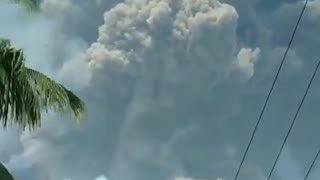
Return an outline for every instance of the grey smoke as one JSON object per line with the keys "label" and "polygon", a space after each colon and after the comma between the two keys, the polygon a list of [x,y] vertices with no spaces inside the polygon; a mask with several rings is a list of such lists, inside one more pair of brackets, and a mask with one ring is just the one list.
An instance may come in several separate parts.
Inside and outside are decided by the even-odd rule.
{"label": "grey smoke", "polygon": [[[9,147],[15,149],[23,145],[23,152],[8,153],[6,159],[10,159],[10,155],[18,154],[28,161],[33,172],[45,179],[54,180],[68,178],[80,180],[93,179],[103,174],[112,180],[191,179],[195,180],[220,179],[227,180],[233,177],[267,92],[286,47],[294,23],[302,6],[302,2],[281,0],[274,1],[250,0],[242,1],[226,0],[219,2],[215,0],[133,0],[105,3],[101,1],[65,1],[44,0],[42,7],[47,16],[46,23],[50,22],[55,28],[47,33],[53,40],[45,49],[52,58],[48,59],[48,64],[38,65],[43,59],[31,54],[40,46],[35,44],[28,48],[30,57],[34,57],[32,64],[40,69],[44,69],[54,77],[66,83],[80,93],[87,103],[88,113],[86,118],[78,127],[66,118],[50,114],[44,121],[43,128],[32,134],[25,133],[21,137],[21,142],[12,140],[0,146],[0,151],[8,151]],[[316,61],[319,39],[315,33],[320,30],[317,25],[319,1],[311,1],[283,70],[258,133],[241,174],[241,178],[252,180],[263,180],[268,172],[297,105]],[[317,136],[317,128],[319,124],[317,118],[319,99],[318,92],[320,85],[316,82],[301,113],[301,117],[290,139],[288,148],[275,174],[275,179],[284,180],[289,177],[283,164],[290,162],[300,176],[304,173],[318,147]],[[31,32],[28,36],[37,36]]]}

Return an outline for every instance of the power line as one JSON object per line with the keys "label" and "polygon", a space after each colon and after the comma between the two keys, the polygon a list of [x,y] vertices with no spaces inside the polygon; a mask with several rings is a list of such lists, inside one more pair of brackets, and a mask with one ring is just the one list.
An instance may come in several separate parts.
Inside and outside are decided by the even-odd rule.
{"label": "power line", "polygon": [[294,29],[290,40],[288,45],[281,62],[275,77],[273,81],[272,85],[267,96],[257,122],[255,126],[244,154],[242,158],[236,174],[234,180],[237,180],[241,169],[247,155],[248,151],[251,146],[253,140],[258,127],[261,121],[262,117],[264,113],[274,87],[279,75],[290,48],[297,30],[303,15],[307,5],[308,1],[309,0],[306,0],[304,5],[297,22]]}
{"label": "power line", "polygon": [[286,142],[296,121],[298,115],[304,102],[306,97],[308,93],[312,83],[319,68],[320,64],[320,59],[316,67],[316,68],[313,73],[308,85],[302,99],[296,112],[292,122],[288,131],[282,144],[279,152],[274,163],[270,172],[267,179],[268,180],[270,179],[273,172],[277,163],[282,152]]}
{"label": "power line", "polygon": [[305,180],[307,180],[312,169],[316,161],[317,160],[320,153],[320,148],[317,153],[312,162],[311,166],[310,166],[304,179]]}

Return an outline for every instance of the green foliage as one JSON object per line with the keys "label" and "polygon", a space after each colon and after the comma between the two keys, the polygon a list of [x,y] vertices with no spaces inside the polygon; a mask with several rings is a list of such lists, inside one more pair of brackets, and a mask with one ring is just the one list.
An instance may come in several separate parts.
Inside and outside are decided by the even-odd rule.
{"label": "green foliage", "polygon": [[59,112],[65,112],[68,110],[72,110],[75,119],[79,120],[82,116],[84,111],[84,104],[75,94],[60,84],[51,79],[45,75],[35,70],[25,67],[25,58],[21,49],[16,49],[12,47],[9,40],[2,39],[0,42],[0,119],[2,119],[4,127],[6,127],[9,120],[15,124],[22,125],[23,129],[27,125],[32,129],[39,127],[40,123],[42,109],[52,109]]}
{"label": "green foliage", "polygon": [[14,180],[13,176],[12,176],[8,170],[6,169],[4,165],[0,163],[0,179],[3,180]]}
{"label": "green foliage", "polygon": [[[80,120],[84,111],[84,104],[75,94],[60,84],[41,73],[25,66],[25,58],[22,50],[20,49],[13,48],[9,40],[0,38],[0,118],[3,122],[3,126],[6,127],[9,120],[10,121],[23,127],[24,128],[28,125],[30,129],[33,129],[40,126],[41,114],[42,108],[47,110],[51,108],[57,111],[64,112],[67,110],[72,110],[75,119]],[[27,11],[33,14],[41,11],[36,0],[8,0],[10,2],[22,5]],[[14,178],[6,168],[0,162],[0,180],[14,180]]]}
{"label": "green foliage", "polygon": [[0,0],[1,3],[1,1],[8,2],[9,2],[20,5],[29,13],[34,15],[40,12],[39,4],[39,0]]}
{"label": "green foliage", "polygon": [[[25,128],[28,125],[31,130],[40,126],[41,114],[41,109],[52,109],[63,113],[68,110],[71,110],[76,120],[80,120],[84,111],[84,104],[75,94],[60,84],[51,79],[45,75],[35,70],[25,67],[25,58],[21,49],[13,48],[9,40],[0,38],[0,118],[2,121],[5,128],[7,126],[8,120]],[[8,170],[0,163],[0,180],[12,180],[14,179]]]}
{"label": "green foliage", "polygon": [[56,83],[56,82],[45,75],[39,72],[29,68],[25,68],[26,71],[30,81],[35,89],[35,91],[40,98],[43,107],[47,109],[51,108],[57,111],[64,112],[67,110],[72,110],[73,114],[76,119],[80,119],[82,117],[84,109],[84,105],[82,101],[72,92],[66,88],[61,84]]}
{"label": "green foliage", "polygon": [[37,0],[11,0],[9,1],[16,4],[20,4],[26,8],[30,10],[36,10],[38,9],[38,5]]}

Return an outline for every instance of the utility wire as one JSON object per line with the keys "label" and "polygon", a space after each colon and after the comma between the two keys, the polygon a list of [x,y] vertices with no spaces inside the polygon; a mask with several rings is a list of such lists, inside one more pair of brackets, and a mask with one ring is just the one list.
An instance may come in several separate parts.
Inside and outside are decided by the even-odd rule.
{"label": "utility wire", "polygon": [[310,88],[313,81],[319,68],[320,64],[320,60],[319,60],[315,70],[314,71],[312,76],[306,89],[302,99],[296,112],[292,122],[289,129],[281,146],[280,150],[277,155],[276,159],[268,176],[267,180],[269,180],[270,179],[273,172],[281,154],[284,148],[286,142],[296,121],[298,115],[305,100]]}
{"label": "utility wire", "polygon": [[316,160],[317,160],[320,153],[320,149],[319,149],[316,155],[313,160],[313,161],[307,172],[306,176],[305,176],[304,180],[307,180],[312,169],[315,164]]}
{"label": "utility wire", "polygon": [[288,45],[281,62],[274,79],[271,87],[267,96],[257,122],[255,126],[244,154],[242,158],[239,166],[235,176],[234,180],[237,180],[241,169],[247,155],[248,151],[251,146],[253,140],[258,127],[261,121],[262,117],[264,113],[270,97],[281,70],[290,48],[296,33],[301,20],[307,5],[308,1],[309,0],[306,0],[304,5],[297,22],[294,29],[290,40]]}

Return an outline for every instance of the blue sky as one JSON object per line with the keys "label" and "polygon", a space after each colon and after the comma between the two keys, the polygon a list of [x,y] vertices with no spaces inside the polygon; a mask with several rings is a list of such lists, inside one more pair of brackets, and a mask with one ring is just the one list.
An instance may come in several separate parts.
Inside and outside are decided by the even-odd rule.
{"label": "blue sky", "polygon": [[[304,2],[300,0],[208,0],[127,0],[123,1],[41,0],[42,16],[28,17],[16,6],[1,2],[0,10],[5,15],[0,17],[0,23],[6,25],[0,28],[0,36],[10,38],[15,46],[25,50],[29,66],[47,74],[78,93],[86,103],[87,115],[79,126],[68,117],[51,113],[43,117],[42,128],[34,132],[22,132],[14,127],[0,131],[0,159],[19,180],[207,180],[228,180],[233,178],[279,64],[289,40],[293,28]],[[320,0],[310,0],[297,34],[282,71],[251,149],[238,179],[263,180],[267,176],[310,77],[319,57]],[[273,180],[301,180],[320,146],[318,139],[320,95],[320,74],[316,78],[274,173]],[[320,178],[317,164],[309,180]]]}

